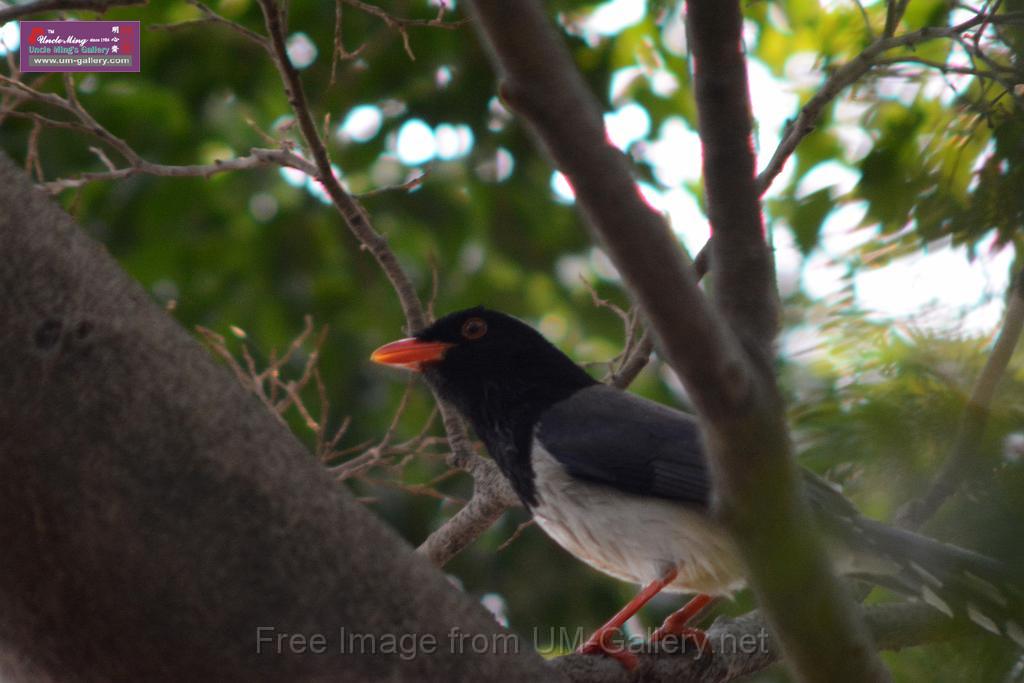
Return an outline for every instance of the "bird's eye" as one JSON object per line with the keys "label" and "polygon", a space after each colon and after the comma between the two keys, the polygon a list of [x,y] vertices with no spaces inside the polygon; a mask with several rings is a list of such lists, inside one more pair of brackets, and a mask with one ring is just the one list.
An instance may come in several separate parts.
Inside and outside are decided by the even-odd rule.
{"label": "bird's eye", "polygon": [[462,336],[468,340],[475,340],[480,338],[486,334],[487,330],[487,325],[485,321],[479,318],[471,318],[464,323],[461,330]]}

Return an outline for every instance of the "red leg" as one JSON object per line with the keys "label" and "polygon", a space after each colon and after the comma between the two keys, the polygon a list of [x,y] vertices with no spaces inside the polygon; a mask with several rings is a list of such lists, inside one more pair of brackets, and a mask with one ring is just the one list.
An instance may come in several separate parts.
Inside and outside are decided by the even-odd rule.
{"label": "red leg", "polygon": [[651,636],[650,641],[657,641],[669,635],[677,635],[693,641],[699,649],[710,648],[706,634],[701,630],[688,626],[689,622],[699,615],[707,607],[713,602],[714,598],[705,594],[699,594],[693,598],[681,609],[668,616],[661,626]]}
{"label": "red leg", "polygon": [[604,625],[595,632],[579,650],[580,653],[592,654],[601,652],[616,659],[627,669],[634,669],[637,663],[636,657],[625,649],[618,647],[613,643],[607,642],[625,623],[629,619],[666,586],[676,579],[678,571],[674,568],[662,577],[650,583]]}

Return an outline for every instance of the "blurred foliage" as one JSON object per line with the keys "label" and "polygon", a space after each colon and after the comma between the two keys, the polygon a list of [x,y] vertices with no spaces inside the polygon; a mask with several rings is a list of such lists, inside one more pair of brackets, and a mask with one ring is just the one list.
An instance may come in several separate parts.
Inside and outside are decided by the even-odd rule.
{"label": "blurred foliage", "polygon": [[[851,274],[944,239],[966,245],[1019,245],[1024,214],[1024,124],[1018,99],[991,82],[949,73],[945,84],[920,69],[898,73],[873,72],[841,102],[831,104],[772,189],[766,211],[773,230],[791,230],[802,255],[817,252],[826,219],[841,207],[860,202],[871,238],[848,254],[847,290],[833,301],[814,301],[798,290],[787,295],[785,335],[812,332],[811,351],[782,357],[779,370],[791,405],[794,438],[804,463],[836,480],[872,517],[890,518],[901,503],[921,493],[948,453],[966,397],[986,357],[989,339],[871,318],[853,306]],[[365,198],[365,206],[426,298],[438,272],[437,312],[483,303],[529,319],[581,363],[607,361],[621,349],[623,329],[615,315],[592,304],[581,276],[602,296],[625,306],[626,296],[602,254],[593,247],[573,206],[551,191],[552,169],[496,98],[495,78],[471,29],[410,28],[411,60],[397,31],[372,15],[344,6],[342,43],[359,57],[340,62],[331,84],[334,4],[291,3],[290,31],[304,33],[318,53],[302,74],[315,116],[330,130],[329,149],[348,188],[359,194],[428,174],[414,191],[387,191]],[[335,426],[351,417],[343,447],[381,438],[405,385],[402,376],[367,362],[371,349],[402,334],[402,316],[390,286],[332,208],[307,184],[290,182],[275,169],[193,178],[135,177],[64,192],[59,199],[132,275],[189,330],[201,325],[223,333],[237,325],[262,363],[299,333],[306,313],[331,329],[320,363]],[[289,107],[274,67],[255,46],[214,24],[144,32],[141,73],[77,76],[77,94],[91,114],[148,160],[168,164],[205,163],[267,144],[259,131],[297,141]],[[610,111],[638,104],[649,119],[648,130],[628,147],[641,179],[657,190],[683,189],[700,205],[700,182],[667,179],[649,151],[670,126],[696,127],[684,33],[676,1],[652,0],[636,20],[603,32],[592,26],[611,3],[558,0],[548,4],[587,80]],[[497,549],[527,517],[513,511],[446,568],[473,594],[499,594],[512,628],[545,646],[552,628],[596,627],[632,593],[633,588],[599,575],[564,553],[533,526],[505,550]],[[966,487],[929,527],[931,533],[1024,566],[1016,522],[1024,510],[1024,366],[1018,360],[997,396],[991,424]],[[803,103],[838,66],[855,56],[881,30],[886,3],[779,1],[745,3],[747,51],[777,78],[790,78]],[[1012,665],[1010,649],[995,639],[981,637],[886,655],[899,681],[999,680]],[[412,543],[419,542],[458,508],[453,499],[469,495],[468,476],[443,483],[447,501],[364,480],[352,486]],[[471,133],[471,146],[421,164],[405,164],[397,153],[399,131],[414,118],[438,132],[446,124]],[[104,169],[85,138],[68,130],[45,130],[40,137],[40,162],[49,179]],[[144,28],[199,18],[197,9],[179,0],[110,12],[105,18],[141,19]],[[907,30],[963,19],[944,0],[911,0],[903,26]],[[685,396],[657,361],[642,374],[632,389],[663,402],[685,403]],[[24,161],[32,125],[11,117],[0,126],[0,150]],[[800,181],[829,164],[839,164],[860,178],[852,189],[835,182],[804,193]],[[254,0],[222,0],[211,7],[259,33],[263,26]],[[417,433],[432,410],[428,395],[419,391],[397,427],[403,438]],[[1020,30],[1008,27],[989,55],[1020,70]],[[437,12],[426,0],[380,2],[394,16],[429,19]],[[960,59],[951,40],[922,43],[912,55],[941,63]],[[439,460],[412,461],[402,474],[407,485],[427,482],[444,470]],[[348,115],[362,105],[379,116],[379,128],[341,134]],[[677,598],[662,595],[642,617],[650,625],[676,607]],[[745,593],[720,610],[737,613],[751,607],[751,597]],[[59,78],[45,76],[30,82],[61,93]],[[870,145],[860,152],[848,142],[851,127]],[[308,428],[295,418],[295,433],[309,439]],[[756,680],[786,680],[775,669]],[[465,18],[459,5],[445,19]]]}

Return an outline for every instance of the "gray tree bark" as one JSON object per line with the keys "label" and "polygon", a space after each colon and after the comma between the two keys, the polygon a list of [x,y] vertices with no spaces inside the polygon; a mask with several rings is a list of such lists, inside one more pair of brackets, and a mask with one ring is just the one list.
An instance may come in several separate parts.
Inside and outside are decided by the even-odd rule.
{"label": "gray tree bark", "polygon": [[[513,640],[480,605],[451,586],[444,576],[332,481],[299,443],[128,276],[7,158],[0,154],[0,680],[120,681],[509,680],[541,680],[554,676],[528,643]],[[308,640],[281,640],[281,634],[299,634]]]}

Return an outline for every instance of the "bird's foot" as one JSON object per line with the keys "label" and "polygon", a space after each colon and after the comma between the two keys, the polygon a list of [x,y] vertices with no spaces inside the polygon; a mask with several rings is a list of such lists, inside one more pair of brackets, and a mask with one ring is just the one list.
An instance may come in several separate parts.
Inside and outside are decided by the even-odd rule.
{"label": "bird's foot", "polygon": [[591,636],[586,643],[579,648],[577,652],[581,654],[603,654],[616,660],[626,669],[631,671],[637,667],[638,663],[637,657],[629,651],[623,643],[615,642],[614,637],[620,630],[606,627],[600,629]]}
{"label": "bird's foot", "polygon": [[653,643],[660,641],[669,636],[678,636],[681,640],[680,644],[690,641],[695,644],[701,654],[713,654],[706,632],[688,625],[700,616],[714,602],[714,598],[705,594],[699,594],[689,601],[685,606],[667,617],[661,626],[651,636],[649,641]]}

